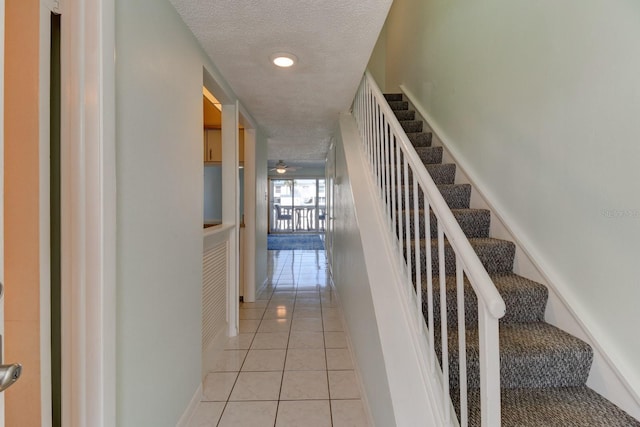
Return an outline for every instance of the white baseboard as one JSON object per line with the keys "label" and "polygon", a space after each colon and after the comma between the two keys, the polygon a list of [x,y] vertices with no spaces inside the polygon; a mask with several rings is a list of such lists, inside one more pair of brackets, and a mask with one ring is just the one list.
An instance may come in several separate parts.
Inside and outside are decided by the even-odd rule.
{"label": "white baseboard", "polygon": [[261,285],[259,287],[256,291],[255,295],[257,300],[257,296],[266,288],[268,282],[268,278],[265,278]]}
{"label": "white baseboard", "polygon": [[340,319],[342,323],[349,353],[354,366],[354,370],[361,398],[363,408],[369,424],[368,425],[374,426],[375,424],[362,378],[363,377],[353,350],[354,346],[353,345],[344,313],[337,288],[333,282],[333,278],[331,277],[331,286],[335,292],[337,301],[340,308]]}
{"label": "white baseboard", "polygon": [[190,422],[194,415],[197,409],[198,405],[202,399],[202,384],[200,384],[193,396],[188,406],[176,425],[176,427],[188,427]]}
{"label": "white baseboard", "polygon": [[[399,258],[393,231],[387,228],[386,217],[373,183],[373,178],[368,170],[368,164],[360,143],[361,139],[354,118],[347,114],[341,114],[338,139],[343,141],[344,156],[341,161],[347,163],[336,179],[338,186],[351,185],[338,198],[344,210],[354,208],[356,213],[353,217],[338,209],[341,225],[336,231],[334,250],[346,252],[334,258],[336,272],[343,276],[340,280],[356,280],[369,287],[371,294],[370,303],[367,296],[366,307],[360,307],[369,312],[372,308],[376,324],[382,360],[377,359],[375,366],[368,364],[368,370],[377,369],[375,381],[366,387],[388,387],[389,397],[379,394],[377,390],[368,388],[371,403],[380,403],[393,410],[394,425],[414,425],[417,419],[424,425],[444,425],[445,416],[441,388],[436,388],[435,379],[429,370],[426,342],[420,338],[416,311],[406,284],[405,268]],[[349,260],[343,259],[354,246],[361,252],[365,261],[355,269],[351,268]],[[362,347],[353,346],[357,356],[372,362],[366,352],[371,350],[378,351],[377,342],[371,349],[366,341]],[[346,282],[337,286],[346,293],[350,285]],[[374,414],[383,408],[368,405]],[[348,177],[348,183],[341,182],[343,177]],[[359,368],[364,369],[367,365],[359,363]],[[366,375],[360,378],[370,382]],[[357,299],[358,290],[352,296]],[[382,376],[386,375],[386,385]]]}
{"label": "white baseboard", "polygon": [[225,324],[211,342],[207,348],[203,350],[202,359],[202,381],[206,376],[208,372],[213,371],[216,362],[220,357],[224,349],[227,339],[228,324]]}
{"label": "white baseboard", "polygon": [[584,320],[586,317],[579,314],[575,308],[577,307],[563,283],[554,272],[553,268],[544,264],[532,249],[532,245],[517,236],[523,236],[514,220],[492,202],[491,193],[479,178],[472,172],[472,168],[451,142],[437,122],[420,103],[415,95],[403,85],[399,85],[401,90],[424,123],[433,135],[434,145],[441,145],[445,150],[444,159],[457,165],[456,183],[470,183],[473,188],[471,203],[473,207],[489,209],[491,213],[491,236],[513,241],[516,246],[516,258],[514,264],[514,272],[544,285],[549,289],[549,299],[545,316],[546,321],[574,335],[588,343],[594,349],[594,360],[587,385],[617,405],[635,418],[640,419],[640,397],[616,366],[613,356],[608,352],[587,326]]}

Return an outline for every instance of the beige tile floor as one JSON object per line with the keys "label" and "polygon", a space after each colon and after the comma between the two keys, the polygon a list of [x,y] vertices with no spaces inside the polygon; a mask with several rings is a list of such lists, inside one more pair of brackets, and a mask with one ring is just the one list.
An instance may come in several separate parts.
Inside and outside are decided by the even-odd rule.
{"label": "beige tile floor", "polygon": [[269,426],[284,427],[291,426],[317,427],[368,426],[352,359],[343,327],[341,310],[329,281],[324,251],[269,251],[269,284],[254,303],[240,304],[240,335],[228,339],[225,350],[216,362],[213,371],[207,375],[203,387],[203,398],[191,422],[192,427],[218,426],[251,427]]}

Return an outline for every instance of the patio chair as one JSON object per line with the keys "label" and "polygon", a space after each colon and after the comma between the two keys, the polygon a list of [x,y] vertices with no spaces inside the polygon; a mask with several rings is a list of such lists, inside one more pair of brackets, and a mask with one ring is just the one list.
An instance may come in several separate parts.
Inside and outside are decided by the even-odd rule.
{"label": "patio chair", "polygon": [[319,208],[318,213],[318,220],[321,232],[325,230],[326,213],[326,209],[324,208]]}
{"label": "patio chair", "polygon": [[293,224],[293,219],[292,208],[288,207],[283,207],[276,204],[274,206],[276,210],[276,215],[275,219],[276,223],[276,228],[278,231],[285,230],[292,230]]}

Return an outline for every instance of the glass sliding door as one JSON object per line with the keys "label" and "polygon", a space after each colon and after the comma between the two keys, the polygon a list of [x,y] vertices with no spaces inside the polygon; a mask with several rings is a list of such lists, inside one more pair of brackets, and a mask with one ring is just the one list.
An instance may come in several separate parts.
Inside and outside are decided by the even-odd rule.
{"label": "glass sliding door", "polygon": [[270,232],[274,233],[289,232],[293,232],[293,180],[289,179],[270,179],[270,222]]}
{"label": "glass sliding door", "polygon": [[325,186],[324,179],[313,178],[279,179],[270,179],[270,233],[298,233],[323,231],[325,220]]}

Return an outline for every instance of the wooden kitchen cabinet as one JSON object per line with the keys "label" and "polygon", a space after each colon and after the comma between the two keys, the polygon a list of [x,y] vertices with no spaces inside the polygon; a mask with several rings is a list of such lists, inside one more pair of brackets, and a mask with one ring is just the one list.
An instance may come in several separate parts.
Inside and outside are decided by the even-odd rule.
{"label": "wooden kitchen cabinet", "polygon": [[[204,152],[204,163],[222,163],[222,152],[221,129],[205,129],[204,132],[203,144]],[[244,161],[244,130],[239,128],[239,161],[242,165]]]}
{"label": "wooden kitchen cabinet", "polygon": [[221,133],[221,129],[206,129],[204,132],[204,161],[208,163],[213,162],[218,163],[222,163],[222,154]]}

